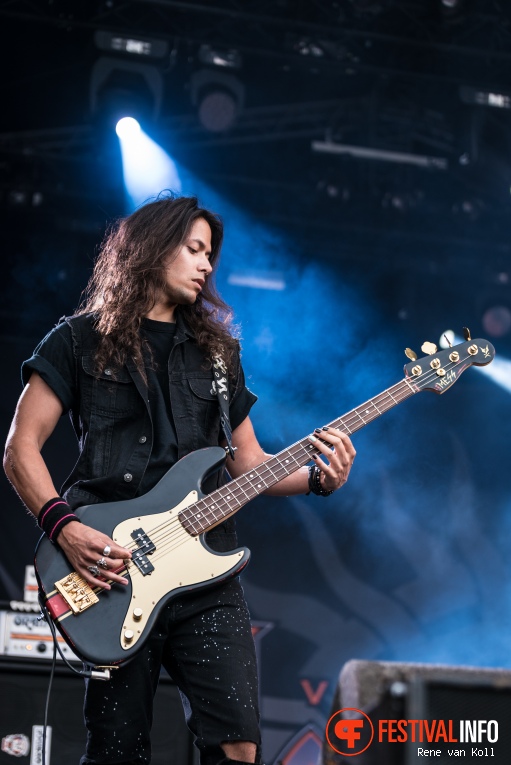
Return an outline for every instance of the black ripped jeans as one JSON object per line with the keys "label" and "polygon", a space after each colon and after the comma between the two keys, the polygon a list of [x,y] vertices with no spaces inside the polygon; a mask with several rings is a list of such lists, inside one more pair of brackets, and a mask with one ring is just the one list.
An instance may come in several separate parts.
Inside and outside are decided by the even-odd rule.
{"label": "black ripped jeans", "polygon": [[252,741],[258,745],[258,763],[260,759],[260,743],[257,668],[249,615],[240,582],[237,578],[216,587],[181,596],[165,607],[144,647],[131,662],[114,671],[109,682],[87,681],[85,704],[85,720],[88,732],[86,753],[81,760],[81,765],[147,765],[151,760],[150,736],[153,702],[161,666],[167,670],[180,689],[188,725],[195,737],[195,742],[200,751],[201,765],[216,765],[226,756],[219,744],[225,741]]}

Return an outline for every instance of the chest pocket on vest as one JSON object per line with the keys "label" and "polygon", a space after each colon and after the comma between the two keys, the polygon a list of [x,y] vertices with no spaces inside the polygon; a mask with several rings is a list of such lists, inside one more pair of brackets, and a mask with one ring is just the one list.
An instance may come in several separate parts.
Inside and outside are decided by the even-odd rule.
{"label": "chest pocket on vest", "polygon": [[132,412],[136,402],[137,394],[135,385],[128,371],[124,368],[113,370],[107,366],[98,377],[95,373],[94,357],[82,357],[82,366],[85,373],[85,385],[90,386],[92,409],[102,415],[114,417]]}
{"label": "chest pocket on vest", "polygon": [[216,438],[217,434],[210,431],[218,429],[220,415],[218,401],[216,393],[212,391],[213,382],[212,378],[188,378],[188,383],[192,393],[192,404],[194,412],[194,416],[199,426],[205,433],[210,434]]}

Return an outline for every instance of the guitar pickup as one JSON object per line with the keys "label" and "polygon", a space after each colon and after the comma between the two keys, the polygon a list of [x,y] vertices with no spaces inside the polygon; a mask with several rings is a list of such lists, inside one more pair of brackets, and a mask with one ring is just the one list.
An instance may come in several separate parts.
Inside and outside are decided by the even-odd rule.
{"label": "guitar pickup", "polygon": [[154,567],[148,559],[147,556],[156,550],[156,547],[142,528],[132,531],[131,536],[138,545],[138,547],[133,551],[131,560],[144,576],[150,574],[154,571]]}
{"label": "guitar pickup", "polygon": [[91,606],[98,602],[98,597],[87,582],[79,576],[76,572],[72,572],[67,576],[59,581],[55,582],[55,586],[74,614],[78,614],[84,611]]}

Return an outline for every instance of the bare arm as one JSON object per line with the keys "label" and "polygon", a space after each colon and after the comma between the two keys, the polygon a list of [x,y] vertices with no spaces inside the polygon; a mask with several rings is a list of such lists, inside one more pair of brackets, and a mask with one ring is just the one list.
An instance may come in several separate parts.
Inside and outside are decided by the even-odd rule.
{"label": "bare arm", "polygon": [[[321,439],[328,441],[330,447],[316,440],[315,445],[324,456],[326,461],[319,458],[315,462],[321,470],[321,485],[326,490],[335,490],[341,487],[347,480],[356,452],[348,436],[337,431],[321,431]],[[233,444],[237,449],[234,460],[227,458],[227,469],[234,479],[267,460],[272,456],[264,452],[257,439],[249,416],[233,431],[232,439]],[[287,496],[301,494],[305,494],[309,491],[308,482],[308,467],[302,467],[265,491],[265,494],[276,496]],[[316,436],[311,436],[312,441]]]}
{"label": "bare arm", "polygon": [[[29,510],[37,517],[40,509],[47,501],[57,496],[57,491],[41,454],[42,447],[54,430],[63,410],[60,400],[37,373],[33,373],[20,398],[8,436],[5,449],[4,464],[6,475]],[[63,527],[58,536],[58,543],[77,572],[88,581],[109,590],[109,585],[91,575],[87,567],[96,563],[106,545],[111,547],[110,567],[114,569],[120,567],[123,559],[131,557],[129,552],[115,543],[106,535],[80,523],[72,522]],[[108,577],[115,581],[126,583],[125,579],[111,572]]]}
{"label": "bare arm", "polygon": [[25,504],[36,517],[40,508],[50,499],[58,494],[40,452],[44,444],[53,431],[62,413],[62,406],[58,398],[37,373],[33,373],[19,400],[6,443],[4,465],[6,475]]}

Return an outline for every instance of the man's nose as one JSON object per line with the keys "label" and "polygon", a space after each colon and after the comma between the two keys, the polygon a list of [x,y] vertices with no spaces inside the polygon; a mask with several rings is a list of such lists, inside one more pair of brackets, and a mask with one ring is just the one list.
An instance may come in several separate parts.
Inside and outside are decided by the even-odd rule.
{"label": "man's nose", "polygon": [[202,270],[207,274],[211,273],[213,269],[211,264],[209,260],[206,258],[204,258],[202,266]]}

